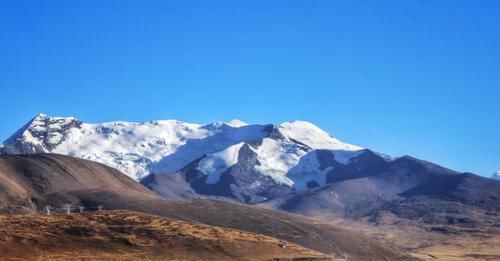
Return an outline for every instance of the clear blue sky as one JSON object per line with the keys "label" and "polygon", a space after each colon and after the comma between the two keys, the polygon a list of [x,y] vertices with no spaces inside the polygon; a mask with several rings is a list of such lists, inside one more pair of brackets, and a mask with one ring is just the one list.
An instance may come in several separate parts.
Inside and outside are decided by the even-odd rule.
{"label": "clear blue sky", "polygon": [[342,140],[394,155],[410,154],[462,171],[469,171],[489,176],[500,167],[500,0],[461,1],[457,0],[359,1],[308,0],[264,1],[27,1],[0,1],[0,91],[1,102],[0,139],[3,140],[40,111],[50,115],[75,116],[86,122],[120,120],[139,121],[155,119],[175,119],[201,123],[238,118],[251,123],[278,123],[289,120],[299,119],[311,121]]}

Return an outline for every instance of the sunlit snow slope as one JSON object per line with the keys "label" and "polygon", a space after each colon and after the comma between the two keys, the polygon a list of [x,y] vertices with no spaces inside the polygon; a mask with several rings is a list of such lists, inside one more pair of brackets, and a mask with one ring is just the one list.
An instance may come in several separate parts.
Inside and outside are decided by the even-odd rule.
{"label": "sunlit snow slope", "polygon": [[314,150],[330,150],[335,156],[335,160],[342,164],[348,164],[351,158],[358,154],[363,148],[341,142],[311,123],[300,121],[286,122],[279,125],[250,125],[238,120],[233,120],[227,123],[219,122],[206,125],[195,124],[172,120],[141,122],[113,122],[94,124],[84,123],[75,118],[50,117],[41,113],[4,142],[4,152],[9,154],[54,153],[69,155],[102,163],[118,169],[137,180],[151,173],[174,173],[189,165],[196,164],[196,169],[206,176],[206,184],[215,184],[219,181],[221,174],[228,170],[231,166],[241,164],[243,150],[254,155],[253,166],[258,173],[271,178],[277,183],[292,187],[303,188],[306,182],[313,181],[323,185],[325,169],[321,169]]}

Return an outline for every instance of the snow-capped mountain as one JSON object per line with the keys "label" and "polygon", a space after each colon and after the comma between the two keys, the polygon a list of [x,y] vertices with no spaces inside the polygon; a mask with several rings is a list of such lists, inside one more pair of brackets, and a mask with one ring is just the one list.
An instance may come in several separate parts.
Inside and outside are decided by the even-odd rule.
{"label": "snow-capped mountain", "polygon": [[[189,199],[204,198],[235,201],[327,220],[363,220],[375,224],[403,226],[415,226],[436,232],[433,228],[437,227],[444,233],[459,231],[468,231],[472,228],[492,230],[494,224],[500,223],[500,182],[473,174],[454,171],[427,161],[408,156],[394,158],[359,147],[341,142],[311,123],[300,121],[287,122],[277,125],[255,125],[236,120],[202,125],[170,120],[138,123],[130,122],[114,122],[95,124],[84,123],[75,118],[50,117],[45,115],[38,115],[8,139],[0,149],[4,153],[58,153],[101,162],[118,169],[139,181],[143,185],[166,199]],[[73,163],[60,165],[51,157],[37,156],[45,164],[36,164],[39,168],[48,165],[74,169]],[[10,158],[21,176],[27,166],[14,157],[2,155],[3,160]],[[89,194],[85,192],[65,195],[95,200],[108,193]],[[60,177],[55,177],[54,186],[72,184],[61,181]],[[41,187],[46,187],[37,174],[33,182],[42,182]],[[147,209],[151,209],[146,200],[140,200]],[[48,196],[34,200],[54,200]],[[136,205],[127,198],[126,204]]]}
{"label": "snow-capped mountain", "polygon": [[137,180],[151,173],[175,173],[187,168],[195,169],[206,185],[219,184],[224,173],[243,165],[253,174],[252,178],[246,177],[250,187],[259,188],[259,183],[272,182],[275,186],[299,189],[326,184],[328,171],[336,164],[347,165],[364,150],[360,147],[341,142],[311,123],[300,121],[287,122],[277,125],[250,125],[238,120],[201,125],[173,120],[141,122],[113,122],[94,124],[85,123],[73,117],[51,117],[39,114],[3,143],[3,152],[8,154],[55,153],[96,161],[118,169]]}
{"label": "snow-capped mountain", "polygon": [[499,180],[500,182],[500,171],[496,171],[491,177],[492,179]]}

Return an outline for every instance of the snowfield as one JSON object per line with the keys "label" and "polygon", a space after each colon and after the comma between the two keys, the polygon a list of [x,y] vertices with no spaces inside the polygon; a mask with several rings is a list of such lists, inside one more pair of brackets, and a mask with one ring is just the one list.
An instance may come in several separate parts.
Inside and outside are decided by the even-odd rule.
{"label": "snowfield", "polygon": [[197,169],[207,175],[206,184],[217,184],[221,174],[232,166],[238,163],[240,149],[246,143],[257,156],[258,164],[254,167],[259,173],[270,177],[278,183],[300,189],[305,188],[305,183],[312,180],[320,184],[325,184],[325,170],[320,169],[315,150],[331,150],[335,155],[335,160],[343,164],[349,164],[351,158],[359,154],[361,147],[341,142],[311,123],[303,121],[286,122],[278,125],[266,124],[268,125],[248,124],[239,120],[233,120],[229,122],[218,122],[206,125],[196,124],[173,120],[162,120],[137,123],[120,121],[94,124],[84,123],[73,117],[50,117],[41,113],[3,143],[3,153],[56,153],[96,161],[118,169],[137,180],[151,173],[173,173],[194,162],[199,161]]}

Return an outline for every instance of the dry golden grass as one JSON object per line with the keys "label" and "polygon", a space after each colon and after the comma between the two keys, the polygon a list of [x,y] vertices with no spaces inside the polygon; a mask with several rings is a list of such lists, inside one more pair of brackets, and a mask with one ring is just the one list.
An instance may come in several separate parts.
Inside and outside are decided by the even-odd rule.
{"label": "dry golden grass", "polygon": [[136,212],[124,211],[106,211],[102,212],[89,212],[81,214],[45,216],[0,216],[0,260],[166,260],[329,260],[330,257],[312,250],[285,241],[262,235],[231,229],[217,227],[159,217]]}
{"label": "dry golden grass", "polygon": [[363,222],[347,221],[339,219],[331,222],[336,225],[340,225],[362,233],[394,247],[401,249],[415,257],[425,260],[466,261],[495,261],[500,260],[500,230],[494,230],[490,227],[468,231],[462,228],[451,226],[448,227],[455,233],[447,234],[430,231],[410,221],[398,221],[397,223],[387,222],[377,226]]}
{"label": "dry golden grass", "polygon": [[471,238],[455,237],[450,238],[444,242],[435,244],[435,245],[417,250],[415,256],[427,260],[439,260],[462,261],[466,260],[469,261],[487,261],[500,260],[500,235],[488,238],[482,238],[484,239],[473,237]]}

